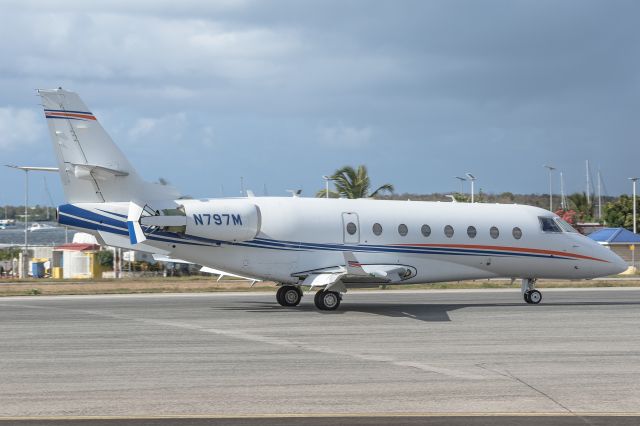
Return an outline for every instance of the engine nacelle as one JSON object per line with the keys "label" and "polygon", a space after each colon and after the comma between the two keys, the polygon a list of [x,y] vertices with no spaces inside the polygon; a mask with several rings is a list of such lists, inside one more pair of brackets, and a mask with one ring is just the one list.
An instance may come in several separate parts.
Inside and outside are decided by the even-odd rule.
{"label": "engine nacelle", "polygon": [[213,239],[222,241],[237,242],[252,240],[260,232],[261,216],[258,206],[244,199],[227,199],[223,200],[182,200],[186,217],[186,225],[185,234],[200,237]]}

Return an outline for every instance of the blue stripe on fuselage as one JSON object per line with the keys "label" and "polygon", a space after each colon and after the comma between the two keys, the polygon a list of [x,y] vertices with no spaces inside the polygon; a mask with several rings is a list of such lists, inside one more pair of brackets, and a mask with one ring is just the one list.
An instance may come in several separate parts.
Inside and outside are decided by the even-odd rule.
{"label": "blue stripe on fuselage", "polygon": [[[298,242],[258,238],[245,242],[232,242],[216,240],[208,238],[157,231],[147,235],[147,239],[172,243],[205,246],[219,246],[223,244],[237,246],[290,251],[346,251],[374,253],[396,253],[446,255],[484,256],[545,258],[562,259],[572,259],[568,257],[555,255],[474,249],[453,248],[445,247],[418,247],[374,245],[354,245]],[[131,232],[126,221],[122,221],[75,206],[70,203],[59,207],[61,224],[88,229],[105,231],[127,236]],[[111,215],[122,217],[126,219],[125,215],[99,209],[98,210]],[[86,220],[94,221],[99,223],[86,222]]]}

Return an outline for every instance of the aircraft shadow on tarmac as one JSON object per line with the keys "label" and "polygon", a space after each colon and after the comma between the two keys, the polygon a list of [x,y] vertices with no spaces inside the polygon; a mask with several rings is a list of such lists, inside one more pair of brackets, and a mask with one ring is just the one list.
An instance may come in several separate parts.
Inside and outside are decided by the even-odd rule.
{"label": "aircraft shadow on tarmac", "polygon": [[518,307],[527,310],[545,308],[591,306],[617,306],[640,305],[640,301],[613,301],[609,302],[601,301],[588,302],[580,301],[573,302],[550,302],[537,305],[527,305],[523,303],[486,303],[434,304],[380,303],[343,303],[337,311],[321,311],[310,304],[304,304],[293,307],[283,307],[277,304],[260,302],[245,302],[240,306],[215,307],[216,310],[223,310],[242,311],[250,313],[281,313],[285,311],[298,312],[314,312],[320,315],[342,315],[357,312],[396,318],[404,318],[429,322],[443,322],[452,321],[448,312],[466,308],[493,308],[497,309]]}

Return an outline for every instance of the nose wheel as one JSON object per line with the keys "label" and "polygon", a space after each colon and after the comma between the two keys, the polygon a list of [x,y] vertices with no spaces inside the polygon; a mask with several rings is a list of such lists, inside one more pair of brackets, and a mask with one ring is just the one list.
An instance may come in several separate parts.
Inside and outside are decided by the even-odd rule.
{"label": "nose wheel", "polygon": [[290,307],[296,306],[300,303],[302,296],[302,291],[298,287],[289,285],[287,286],[283,286],[279,288],[276,294],[276,298],[278,302],[281,306]]}
{"label": "nose wheel", "polygon": [[524,293],[524,299],[526,303],[533,304],[538,304],[540,303],[542,299],[542,295],[540,291],[536,290],[529,290]]}
{"label": "nose wheel", "polygon": [[542,296],[541,292],[535,289],[535,284],[537,280],[535,279],[522,279],[522,291],[523,297],[525,302],[529,304],[538,304],[542,301]]}

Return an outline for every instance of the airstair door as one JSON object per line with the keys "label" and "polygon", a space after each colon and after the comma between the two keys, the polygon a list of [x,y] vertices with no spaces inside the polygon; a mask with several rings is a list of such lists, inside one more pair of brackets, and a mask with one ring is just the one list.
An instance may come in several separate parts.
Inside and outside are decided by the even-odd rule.
{"label": "airstair door", "polygon": [[359,219],[357,213],[351,212],[342,212],[343,240],[345,244],[359,244],[360,240],[360,230]]}

